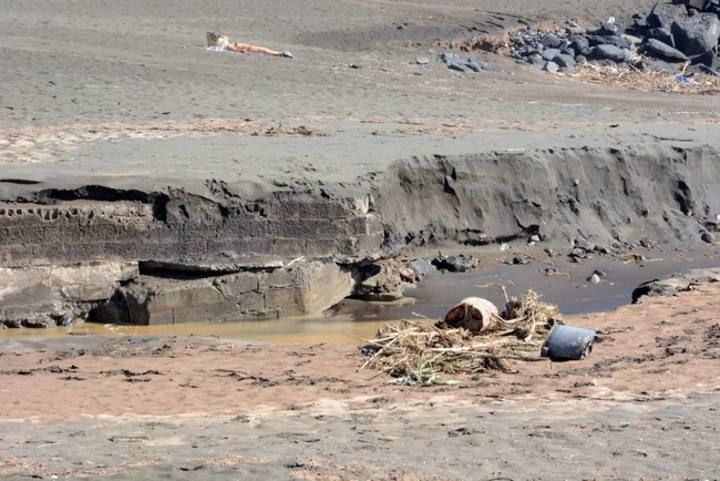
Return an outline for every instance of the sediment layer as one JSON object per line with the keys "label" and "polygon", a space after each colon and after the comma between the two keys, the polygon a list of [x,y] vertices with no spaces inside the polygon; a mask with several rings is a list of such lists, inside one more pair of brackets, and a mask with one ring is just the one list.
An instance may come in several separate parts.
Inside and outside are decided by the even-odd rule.
{"label": "sediment layer", "polygon": [[719,151],[711,146],[687,147],[663,144],[645,144],[626,147],[505,151],[463,156],[443,156],[419,157],[395,163],[388,171],[376,196],[377,207],[390,238],[400,243],[423,244],[452,241],[470,244],[481,244],[538,234],[544,239],[571,242],[577,239],[591,239],[598,243],[622,242],[646,238],[658,242],[699,242],[708,222],[714,223],[720,210],[720,194],[716,189],[720,176]]}
{"label": "sediment layer", "polygon": [[[720,192],[716,188],[720,174],[719,152],[715,147],[660,143],[607,148],[565,148],[489,152],[471,155],[418,157],[394,162],[375,181],[350,188],[341,183],[268,190],[258,196],[216,180],[205,182],[202,190],[174,186],[150,190],[119,188],[108,185],[55,186],[18,179],[5,179],[0,214],[0,264],[9,280],[0,292],[5,325],[37,325],[27,319],[40,317],[109,320],[147,324],[317,314],[352,293],[385,299],[401,293],[400,264],[382,263],[405,247],[450,243],[473,245],[510,241],[536,235],[545,242],[569,245],[580,240],[609,245],[644,239],[666,243],[707,241],[720,213]],[[136,276],[109,276],[103,295],[85,295],[50,288],[47,266],[64,266],[65,277],[77,286],[97,284],[96,271],[106,270],[107,261],[135,266]]]}

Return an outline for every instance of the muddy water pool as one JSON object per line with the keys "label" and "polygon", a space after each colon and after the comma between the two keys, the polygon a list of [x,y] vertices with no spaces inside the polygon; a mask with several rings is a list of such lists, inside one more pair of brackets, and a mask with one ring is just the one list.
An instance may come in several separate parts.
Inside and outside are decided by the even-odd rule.
{"label": "muddy water pool", "polygon": [[[26,329],[10,329],[0,332],[0,339],[27,338],[49,338],[70,335],[174,335],[217,336],[223,338],[276,343],[316,343],[357,344],[372,337],[384,323],[405,319],[438,319],[455,303],[465,297],[476,296],[488,298],[500,306],[504,305],[504,295],[500,286],[504,286],[510,295],[519,295],[532,288],[540,293],[546,302],[558,305],[565,317],[570,319],[588,313],[609,311],[630,302],[633,289],[643,282],[692,268],[720,267],[720,259],[715,252],[695,253],[656,252],[645,255],[649,259],[641,263],[629,263],[601,258],[589,259],[580,265],[561,260],[546,259],[521,266],[512,266],[494,262],[472,273],[431,273],[417,286],[406,291],[407,299],[390,303],[365,302],[351,299],[345,300],[319,317],[295,318],[224,323],[201,322],[175,325],[147,326],[125,326],[88,323],[69,327],[38,330]],[[586,281],[596,268],[608,273],[599,285]],[[550,266],[555,267],[562,275],[545,276],[544,269]]]}

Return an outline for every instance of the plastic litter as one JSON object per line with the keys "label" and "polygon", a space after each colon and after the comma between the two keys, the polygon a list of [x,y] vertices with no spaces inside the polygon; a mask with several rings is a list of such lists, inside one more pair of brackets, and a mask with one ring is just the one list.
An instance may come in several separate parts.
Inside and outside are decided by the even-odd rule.
{"label": "plastic litter", "polygon": [[597,340],[597,333],[593,330],[563,325],[556,324],[551,330],[541,349],[541,357],[546,357],[553,361],[581,360],[591,355],[593,343]]}

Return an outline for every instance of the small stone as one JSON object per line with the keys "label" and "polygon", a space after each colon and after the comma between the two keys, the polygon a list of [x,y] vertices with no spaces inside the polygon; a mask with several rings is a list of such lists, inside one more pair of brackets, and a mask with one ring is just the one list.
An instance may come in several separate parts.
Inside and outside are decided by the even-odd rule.
{"label": "small stone", "polygon": [[675,47],[674,39],[670,29],[662,28],[654,28],[647,31],[647,38],[653,38],[670,46]]}
{"label": "small stone", "polygon": [[688,60],[688,58],[685,54],[674,48],[658,40],[651,38],[647,42],[643,47],[643,50],[650,55],[671,62],[684,62]]}
{"label": "small stone", "polygon": [[615,62],[621,63],[625,61],[628,56],[625,49],[618,47],[614,45],[606,44],[602,44],[594,47],[591,52],[592,57],[598,59],[602,59],[611,60]]}
{"label": "small stone", "polygon": [[416,281],[420,281],[429,273],[435,270],[435,267],[427,258],[421,257],[412,262],[409,266],[414,272]]}
{"label": "small stone", "polygon": [[633,14],[632,19],[633,17],[633,26],[637,31],[637,29],[641,29],[647,27],[647,16],[643,13],[640,12],[638,13]]}
{"label": "small stone", "polygon": [[563,42],[561,38],[554,34],[551,33],[544,36],[542,40],[542,45],[546,48],[550,49],[554,49],[560,47]]}
{"label": "small stone", "polygon": [[539,67],[541,67],[544,65],[545,61],[541,55],[536,53],[527,57],[527,62]]}
{"label": "small stone", "polygon": [[407,267],[402,266],[398,268],[398,272],[402,281],[408,283],[415,283],[416,275],[415,271]]}
{"label": "small stone", "polygon": [[701,240],[706,243],[710,244],[714,243],[715,240],[713,235],[712,234],[708,232],[704,232],[701,236]]}
{"label": "small stone", "polygon": [[428,64],[430,60],[429,59],[428,57],[424,57],[418,56],[415,61],[416,61],[416,64],[420,65],[424,65]]}
{"label": "small stone", "polygon": [[620,30],[619,26],[614,22],[603,22],[597,32],[602,35],[613,35],[619,32]]}
{"label": "small stone", "polygon": [[669,63],[663,60],[653,59],[648,59],[643,62],[644,69],[649,71],[665,73],[670,74],[676,74],[680,72],[682,67],[682,63]]}
{"label": "small stone", "polygon": [[539,243],[541,240],[539,235],[535,234],[536,235],[531,235],[529,239],[530,242]]}
{"label": "small stone", "polygon": [[595,251],[601,254],[606,255],[611,253],[611,250],[608,248],[604,246],[596,246],[595,249]]}
{"label": "small stone", "polygon": [[571,42],[570,47],[574,49],[578,53],[589,52],[590,46],[588,39],[582,36],[571,36]]}
{"label": "small stone", "polygon": [[521,257],[514,257],[512,261],[513,264],[516,265],[525,265],[529,264],[529,260],[527,258]]}
{"label": "small stone", "polygon": [[572,55],[565,54],[558,54],[553,60],[559,67],[564,68],[574,68],[576,63]]}
{"label": "small stone", "polygon": [[593,275],[597,275],[598,277],[603,278],[607,277],[607,273],[604,271],[599,269],[595,269],[593,272]]}
{"label": "small stone", "polygon": [[443,270],[451,272],[461,272],[459,273],[470,271],[477,267],[477,261],[472,257],[466,257],[462,255],[457,256],[439,257],[433,259],[432,264],[439,270]]}
{"label": "small stone", "polygon": [[554,58],[562,53],[563,52],[559,49],[551,48],[553,49],[547,49],[542,52],[542,57],[547,61],[553,61]]}
{"label": "small stone", "polygon": [[600,277],[596,274],[592,274],[587,280],[592,283],[595,284],[597,284],[601,282],[601,281]]}
{"label": "small stone", "polygon": [[588,253],[594,251],[596,247],[596,245],[592,242],[585,239],[575,239],[574,242],[575,247],[581,249],[586,253]]}
{"label": "small stone", "polygon": [[543,70],[552,73],[556,73],[559,69],[559,65],[554,62],[550,61],[551,62],[548,62],[544,65]]}
{"label": "small stone", "polygon": [[616,47],[620,49],[629,49],[630,45],[627,41],[620,36],[606,36],[591,35],[587,36],[591,46],[610,45]]}
{"label": "small stone", "polygon": [[508,251],[510,248],[509,244],[505,243],[502,243],[500,246],[500,250],[504,252],[504,251]]}
{"label": "small stone", "polygon": [[642,42],[642,38],[628,34],[622,34],[621,37],[632,47],[640,45]]}
{"label": "small stone", "polygon": [[465,66],[469,69],[474,72],[479,72],[483,69],[482,68],[478,62],[474,60],[468,60],[465,64]]}
{"label": "small stone", "polygon": [[364,67],[360,64],[359,64],[354,63],[349,66],[352,69],[360,69]]}

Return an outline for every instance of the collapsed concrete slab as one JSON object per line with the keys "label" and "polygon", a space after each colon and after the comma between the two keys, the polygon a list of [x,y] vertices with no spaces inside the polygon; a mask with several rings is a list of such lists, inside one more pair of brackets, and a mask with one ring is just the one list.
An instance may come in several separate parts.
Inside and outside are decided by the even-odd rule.
{"label": "collapsed concrete slab", "polygon": [[0,267],[0,277],[3,281],[0,290],[0,324],[10,327],[46,327],[63,323],[70,323],[79,318],[83,318],[95,303],[109,299],[121,284],[138,277],[139,273],[137,262],[116,261],[99,261],[73,265],[56,265],[13,267]]}
{"label": "collapsed concrete slab", "polygon": [[89,315],[94,322],[123,322],[139,325],[172,324],[209,321],[213,322],[248,319],[263,319],[318,314],[334,305],[349,295],[353,288],[354,282],[350,269],[338,265],[329,259],[306,262],[302,261],[285,268],[261,268],[235,273],[203,278],[189,279],[168,278],[144,276],[137,282],[121,287],[110,302],[99,306]]}

